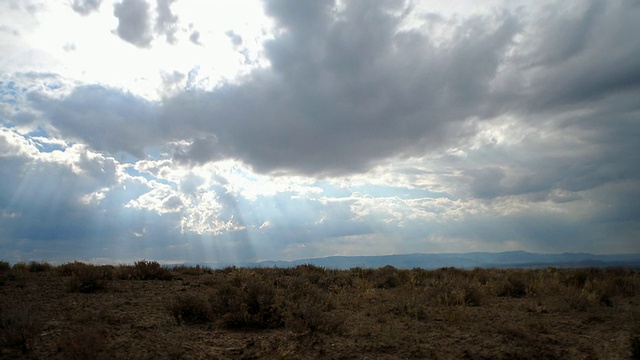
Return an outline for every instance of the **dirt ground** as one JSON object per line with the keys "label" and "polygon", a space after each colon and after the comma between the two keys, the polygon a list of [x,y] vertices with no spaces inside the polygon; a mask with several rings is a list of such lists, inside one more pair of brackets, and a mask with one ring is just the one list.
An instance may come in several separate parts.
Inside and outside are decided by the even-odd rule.
{"label": "dirt ground", "polygon": [[[583,276],[568,270],[517,271],[517,278],[525,282],[511,281],[513,274],[505,270],[468,271],[445,269],[428,272],[387,268],[385,275],[367,270],[336,271],[308,268],[263,274],[258,270],[230,269],[224,271],[172,271],[169,280],[123,279],[109,275],[95,291],[79,291],[73,287],[74,275],[63,275],[54,268],[36,272],[11,270],[11,275],[5,274],[0,290],[0,333],[5,339],[0,350],[0,358],[53,359],[332,359],[631,359],[640,340],[640,277],[637,271],[619,271],[612,275],[599,270]],[[280,303],[281,322],[229,326],[228,317],[203,315],[202,321],[182,321],[170,307],[189,297],[211,300],[223,280],[235,272],[248,273],[266,283],[274,284],[274,306]],[[282,278],[297,279],[301,293],[294,295],[292,288],[282,285]],[[320,297],[307,297],[308,290],[317,288]],[[316,311],[325,314],[318,320],[313,320]],[[301,303],[290,302],[299,295]]]}

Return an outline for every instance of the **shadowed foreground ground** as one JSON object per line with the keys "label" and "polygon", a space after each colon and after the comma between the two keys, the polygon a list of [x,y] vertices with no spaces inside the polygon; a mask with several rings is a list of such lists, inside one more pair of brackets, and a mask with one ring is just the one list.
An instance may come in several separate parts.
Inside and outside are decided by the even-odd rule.
{"label": "shadowed foreground ground", "polygon": [[375,269],[328,270],[309,265],[288,269],[251,269],[229,268],[220,270],[180,267],[169,270],[154,262],[142,261],[130,266],[96,266],[74,263],[53,267],[45,263],[17,264],[12,267],[0,262],[0,358],[48,359],[173,359],[276,358],[379,359],[390,358],[543,359],[627,359],[640,355],[640,272],[623,269],[461,270],[451,268],[429,271],[419,269],[401,270],[390,267]]}

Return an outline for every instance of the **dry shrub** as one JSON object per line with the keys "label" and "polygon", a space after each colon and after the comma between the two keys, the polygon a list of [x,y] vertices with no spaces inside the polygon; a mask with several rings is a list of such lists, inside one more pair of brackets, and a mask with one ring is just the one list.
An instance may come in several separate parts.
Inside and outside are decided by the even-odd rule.
{"label": "dry shrub", "polygon": [[12,268],[15,272],[28,272],[29,267],[26,263],[22,262],[21,262],[14,264]]}
{"label": "dry shrub", "polygon": [[392,289],[397,287],[401,285],[401,280],[398,274],[398,270],[392,266],[388,265],[373,271],[371,281],[376,288],[385,289]]}
{"label": "dry shrub", "polygon": [[7,262],[1,261],[0,264],[0,286],[3,286],[6,282],[11,280],[15,280],[16,276],[12,273],[10,264]]}
{"label": "dry shrub", "polygon": [[124,280],[171,280],[173,277],[170,270],[161,266],[157,261],[150,261],[142,260],[134,263],[134,265],[120,265],[114,272],[117,278]]}
{"label": "dry shrub", "polygon": [[613,297],[613,296],[634,297],[640,292],[640,277],[637,272],[634,272],[630,270],[618,270],[616,271],[607,272],[607,277],[599,281],[595,282],[592,286],[608,296]]}
{"label": "dry shrub", "polygon": [[304,277],[311,283],[316,285],[320,285],[325,283],[326,275],[326,271],[324,268],[320,267],[310,264],[304,264],[295,267],[292,272],[293,274],[297,274]]}
{"label": "dry shrub", "polygon": [[34,316],[25,308],[16,308],[14,309],[0,309],[0,344],[4,347],[20,350],[25,355],[29,350],[29,343],[36,334],[39,326]]}
{"label": "dry shrub", "polygon": [[107,285],[107,281],[111,276],[110,268],[108,268],[98,266],[81,264],[83,265],[76,264],[72,272],[72,277],[69,282],[69,291],[73,292],[88,293],[92,293],[105,290]]}
{"label": "dry shrub", "polygon": [[52,267],[49,263],[45,262],[41,262],[33,261],[29,263],[28,267],[28,271],[31,272],[42,272],[49,271]]}
{"label": "dry shrub", "polygon": [[238,270],[226,281],[221,281],[211,299],[211,306],[213,314],[218,317],[221,324],[229,328],[274,328],[282,325],[282,318],[276,303],[275,287],[272,283],[264,281],[253,271]]}
{"label": "dry shrub", "polygon": [[581,312],[587,311],[591,304],[588,298],[584,292],[576,290],[568,292],[564,295],[564,299],[569,307],[569,309]]}
{"label": "dry shrub", "polygon": [[57,274],[64,277],[72,276],[76,274],[89,265],[82,262],[76,261],[75,261],[56,266],[56,270]]}
{"label": "dry shrub", "polygon": [[11,280],[11,275],[13,275],[9,272],[0,272],[0,286],[4,286],[5,285],[7,281]]}
{"label": "dry shrub", "polygon": [[429,283],[430,273],[429,271],[421,268],[414,268],[408,272],[408,278],[406,282],[412,287],[424,287]]}
{"label": "dry shrub", "polygon": [[150,261],[142,260],[134,263],[134,267],[133,270],[135,279],[144,280],[170,280],[172,277],[171,272],[167,269],[163,267],[156,261]]}
{"label": "dry shrub", "polygon": [[420,289],[415,287],[411,287],[398,294],[397,300],[396,300],[388,311],[396,315],[405,315],[416,320],[422,321],[427,319],[429,314],[428,309],[430,295],[428,293],[424,288]]}
{"label": "dry shrub", "polygon": [[102,278],[110,280],[114,278],[115,271],[115,267],[110,265],[98,265],[86,264],[82,262],[74,261],[74,262],[63,264],[56,267],[56,272],[61,276],[65,277],[74,276],[87,272],[87,269],[95,269],[96,273],[100,273]]}
{"label": "dry shrub", "polygon": [[483,304],[485,295],[483,289],[478,285],[473,284],[469,284],[464,287],[465,294],[464,297],[464,301],[465,305],[470,306],[480,306]]}
{"label": "dry shrub", "polygon": [[575,311],[584,312],[594,307],[599,306],[613,307],[614,305],[613,300],[605,294],[596,291],[585,289],[580,290],[576,289],[569,289],[564,293],[563,298],[569,309]]}
{"label": "dry shrub", "polygon": [[586,284],[595,280],[606,278],[606,274],[605,270],[596,268],[584,268],[582,269],[574,269],[568,270],[564,273],[564,277],[561,281],[565,286],[574,288],[578,289],[582,289]]}
{"label": "dry shrub", "polygon": [[178,324],[197,324],[206,323],[213,320],[213,314],[211,304],[205,295],[191,294],[187,293],[175,297],[169,305],[168,309],[176,320]]}
{"label": "dry shrub", "polygon": [[203,267],[199,265],[193,266],[178,265],[172,268],[171,271],[182,275],[197,276],[205,274],[212,274],[213,272],[212,268],[207,267]]}
{"label": "dry shrub", "polygon": [[462,305],[473,306],[479,306],[483,304],[484,293],[478,285],[467,282],[459,282],[448,281],[435,285],[432,291],[432,297],[435,299],[437,304],[447,306],[458,306]]}
{"label": "dry shrub", "polygon": [[566,275],[562,281],[565,286],[574,288],[578,289],[582,289],[587,280],[587,273],[583,269],[579,271],[575,271],[570,274]]}
{"label": "dry shrub", "polygon": [[496,277],[496,273],[494,269],[477,268],[477,267],[470,271],[471,277],[477,282],[481,285],[486,285],[494,281]]}
{"label": "dry shrub", "polygon": [[522,298],[528,295],[528,288],[526,279],[519,273],[509,273],[507,278],[498,288],[497,295],[503,297]]}
{"label": "dry shrub", "polygon": [[481,285],[472,277],[470,272],[465,270],[450,268],[442,268],[429,274],[431,282],[427,286],[429,296],[433,299],[437,305],[452,306],[459,306],[463,305],[470,306],[478,306],[482,305],[484,298],[484,292]]}
{"label": "dry shrub", "polygon": [[340,317],[333,311],[335,306],[329,293],[321,288],[306,281],[303,277],[299,276],[291,279],[289,286],[286,290],[283,302],[283,316],[286,327],[294,331],[308,331],[312,333],[318,332],[329,333],[339,332],[345,319]]}

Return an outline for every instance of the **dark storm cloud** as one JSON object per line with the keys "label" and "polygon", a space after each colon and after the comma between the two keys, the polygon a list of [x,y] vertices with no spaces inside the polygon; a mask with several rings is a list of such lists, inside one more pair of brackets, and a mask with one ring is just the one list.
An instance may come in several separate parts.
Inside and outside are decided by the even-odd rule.
{"label": "dark storm cloud", "polygon": [[638,30],[637,20],[640,15],[640,6],[636,0],[607,2],[593,1],[584,2],[585,8],[581,11],[549,11],[545,18],[540,19],[532,36],[539,39],[536,45],[523,55],[533,59],[531,67],[524,67],[531,80],[531,86],[524,88],[533,95],[528,99],[532,110],[543,111],[569,106],[581,106],[587,102],[596,101],[630,92],[637,93],[640,89],[640,39],[636,34]]}
{"label": "dark storm cloud", "polygon": [[[78,88],[65,100],[41,100],[36,104],[57,128],[101,150],[126,151],[142,157],[144,147],[177,140],[175,159],[194,164],[225,158],[240,159],[258,171],[337,175],[362,171],[387,158],[417,156],[465,145],[478,131],[483,121],[502,115],[512,115],[528,126],[544,125],[546,134],[566,133],[566,137],[575,141],[572,154],[562,154],[572,147],[548,141],[542,132],[537,139],[525,138],[521,147],[474,150],[479,166],[465,168],[472,195],[486,198],[538,192],[557,187],[572,191],[588,189],[621,176],[638,177],[630,168],[628,154],[638,150],[633,135],[637,126],[640,38],[634,35],[640,7],[632,1],[572,3],[575,7],[553,11],[561,5],[550,5],[541,18],[537,12],[522,17],[503,11],[463,18],[425,17],[425,23],[416,30],[403,26],[412,9],[398,2],[348,1],[341,7],[330,1],[274,1],[265,3],[266,13],[275,20],[276,36],[265,44],[265,53],[272,67],[253,71],[243,82],[223,85],[211,91],[191,90],[163,99],[162,104],[150,104],[114,89]],[[497,156],[509,156],[514,149],[524,158],[509,160],[522,166],[522,179],[514,178]],[[82,106],[84,99],[91,102],[95,115],[88,117]],[[128,8],[142,8],[141,2],[129,0],[119,5]],[[571,178],[562,175],[567,168],[573,169]],[[438,27],[446,29],[444,37],[436,34]],[[547,155],[530,158],[531,151]]]}
{"label": "dark storm cloud", "polygon": [[76,12],[82,15],[87,15],[94,11],[99,10],[102,0],[74,0],[71,5],[72,9]]}
{"label": "dark storm cloud", "polygon": [[46,97],[33,93],[29,97],[33,104],[40,110],[46,113],[49,121],[53,126],[71,139],[80,140],[88,144],[95,150],[114,153],[126,152],[141,158],[145,158],[144,147],[157,142],[161,132],[155,119],[154,106],[138,97],[115,89],[106,88],[99,86],[90,85],[75,88],[68,96],[60,100]]}
{"label": "dark storm cloud", "polygon": [[[262,172],[283,170],[306,173],[340,173],[364,170],[379,159],[400,154],[413,154],[439,148],[470,132],[464,121],[468,116],[488,116],[486,103],[490,94],[489,83],[497,67],[502,52],[518,29],[517,21],[507,14],[472,19],[458,24],[456,37],[449,48],[438,48],[429,38],[415,31],[400,31],[405,7],[365,2],[347,2],[345,10],[338,14],[331,2],[272,2],[265,6],[282,31],[264,47],[273,68],[254,72],[248,83],[224,87],[212,93],[184,94],[166,103],[167,115],[189,104],[199,104],[193,110],[193,124],[201,132],[213,133],[215,137],[200,137],[178,157],[200,162],[221,157],[241,158]],[[200,114],[208,114],[208,119],[199,118]]]}
{"label": "dark storm cloud", "polygon": [[123,0],[122,2],[114,4],[114,16],[118,18],[118,26],[115,32],[121,39],[130,43],[138,47],[149,47],[153,37],[151,30],[151,23],[149,11],[150,5],[144,0]]}

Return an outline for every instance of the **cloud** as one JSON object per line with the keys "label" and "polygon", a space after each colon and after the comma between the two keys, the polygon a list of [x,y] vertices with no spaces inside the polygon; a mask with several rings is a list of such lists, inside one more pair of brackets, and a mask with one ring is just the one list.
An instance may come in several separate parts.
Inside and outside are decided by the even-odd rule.
{"label": "cloud", "polygon": [[118,26],[114,32],[122,39],[138,47],[144,48],[149,47],[153,39],[153,35],[151,31],[150,8],[149,4],[144,0],[123,0],[122,2],[114,4],[114,16],[118,18]]}
{"label": "cloud", "polygon": [[31,0],[9,0],[4,2],[11,10],[15,10],[24,11],[30,14],[30,15],[34,15],[45,8],[46,8],[45,3],[43,2]]}
{"label": "cloud", "polygon": [[200,32],[195,30],[190,34],[189,38],[191,42],[197,45],[201,45],[200,40]]}
{"label": "cloud", "polygon": [[[330,3],[265,2],[266,11],[275,21],[277,35],[264,46],[271,67],[253,70],[246,78],[211,90],[193,89],[165,98],[162,103],[148,103],[140,98],[97,86],[78,88],[58,106],[38,105],[59,129],[85,141],[100,150],[125,151],[143,158],[144,148],[172,141],[175,145],[174,159],[195,165],[228,158],[242,160],[259,172],[337,175],[368,171],[371,167],[397,157],[416,157],[453,148],[472,140],[489,120],[509,115],[516,123],[512,129],[527,125],[519,122],[548,120],[545,124],[546,135],[568,130],[566,137],[587,148],[586,135],[599,139],[612,125],[599,119],[617,117],[618,105],[609,110],[609,101],[631,107],[638,90],[634,81],[640,44],[636,38],[624,35],[621,30],[631,28],[637,8],[627,2],[604,5],[586,3],[584,11],[544,12],[545,25],[570,27],[574,40],[554,40],[534,12],[520,19],[506,11],[460,18],[425,17],[422,23],[407,26],[407,14],[414,10],[406,5],[353,1],[338,9]],[[520,190],[495,187],[500,179],[485,177],[501,169],[492,165],[485,169],[468,169],[467,173],[476,183],[473,194],[492,197]],[[133,14],[146,13],[148,6],[134,0],[128,0],[119,7],[144,10]],[[86,100],[100,110],[89,119],[85,110],[75,111]],[[118,109],[102,99],[126,99]],[[171,87],[177,77],[166,75],[165,84]],[[90,129],[100,129],[101,137],[93,136]],[[125,121],[133,130],[122,134]],[[541,132],[538,146],[547,146]],[[621,130],[635,120],[620,122]],[[580,105],[592,98],[590,109]],[[610,38],[620,38],[624,43],[614,44]],[[571,115],[581,109],[591,114]],[[522,177],[530,176],[525,168]],[[590,29],[584,36],[581,29]]]}
{"label": "cloud", "polygon": [[101,4],[103,0],[74,0],[71,6],[74,11],[82,15],[87,15],[94,11],[98,11]]}
{"label": "cloud", "polygon": [[157,14],[156,22],[154,28],[157,34],[164,34],[168,43],[175,44],[177,41],[175,34],[177,30],[178,16],[172,13],[170,6],[176,0],[157,0],[157,6],[156,10]]}
{"label": "cloud", "polygon": [[[597,87],[601,95],[586,98],[576,105],[581,88],[560,94],[553,100],[558,106],[537,108],[555,89],[556,79],[578,72],[567,67],[575,65],[585,79],[593,78],[588,69],[623,62],[629,68],[634,63],[621,55],[632,55],[640,49],[637,39],[619,33],[630,26],[636,8],[624,2],[607,5],[587,3],[581,11],[547,11],[541,19],[552,28],[568,27],[573,40],[555,39],[540,21],[520,20],[505,12],[459,19],[429,17],[421,27],[405,28],[402,21],[409,8],[351,2],[339,10],[327,3],[266,3],[267,12],[275,19],[279,34],[264,46],[272,67],[253,71],[246,79],[211,90],[180,91],[184,75],[178,72],[163,74],[166,96],[161,103],[150,102],[117,89],[94,86],[79,87],[62,99],[31,95],[32,103],[62,135],[84,142],[96,151],[126,152],[143,160],[150,149],[160,147],[172,153],[173,160],[192,165],[227,159],[239,159],[261,173],[342,176],[371,170],[375,166],[402,158],[431,157],[432,168],[457,168],[459,172],[439,177],[443,184],[453,184],[447,191],[461,198],[493,199],[512,196],[526,196],[531,201],[570,202],[584,197],[584,192],[612,182],[640,177],[637,167],[629,166],[631,154],[637,153],[637,88],[633,84],[633,69],[626,69],[631,82]],[[440,38],[421,31],[426,29],[448,30]],[[603,41],[614,36],[624,40],[624,46]],[[522,59],[521,54],[535,54],[532,61]],[[594,48],[609,56],[595,55]],[[565,84],[580,82],[571,78]]]}
{"label": "cloud", "polygon": [[[49,231],[59,243],[89,244],[94,255],[109,246],[114,257],[191,258],[195,261],[294,258],[339,254],[520,249],[536,251],[637,251],[639,206],[636,202],[640,169],[636,165],[640,137],[639,78],[640,40],[635,36],[640,9],[633,1],[611,2],[579,1],[490,11],[480,14],[429,14],[410,4],[362,1],[334,2],[267,1],[263,4],[275,27],[260,53],[265,64],[210,88],[195,80],[199,67],[160,71],[160,100],[150,100],[122,89],[103,85],[69,85],[54,76],[23,74],[23,79],[0,82],[2,129],[0,136],[0,175],[6,178],[0,194],[0,228],[10,238],[28,241],[21,251],[37,248]],[[171,10],[172,1],[158,2],[155,15],[142,1],[123,1],[116,5],[123,30],[131,31],[126,40],[140,47],[150,46],[155,35],[174,39],[178,18]],[[246,41],[234,30],[219,34],[240,45]],[[104,244],[91,234],[94,229],[103,229]]]}
{"label": "cloud", "polygon": [[50,124],[63,134],[70,140],[80,140],[91,146],[93,150],[115,153],[125,152],[141,158],[145,157],[145,146],[156,144],[162,137],[162,131],[154,121],[155,116],[155,108],[153,104],[131,94],[115,89],[106,88],[96,85],[78,86],[67,96],[61,99],[43,96],[37,93],[32,93],[28,96],[36,108],[46,113]]}
{"label": "cloud", "polygon": [[76,45],[73,43],[65,43],[63,46],[63,48],[66,52],[75,51],[76,49]]}
{"label": "cloud", "polygon": [[163,94],[168,95],[174,94],[180,91],[184,86],[183,82],[187,79],[187,75],[177,71],[171,73],[161,72],[161,76],[163,85],[161,91]]}
{"label": "cloud", "polygon": [[242,45],[243,44],[243,40],[242,36],[238,34],[232,30],[230,30],[225,33],[231,42],[234,47],[238,47]]}
{"label": "cloud", "polygon": [[84,147],[78,145],[49,153],[41,153],[34,142],[28,140],[14,132],[4,129],[0,135],[0,151],[1,175],[6,179],[0,190],[0,207],[6,213],[13,214],[12,219],[1,218],[3,233],[10,239],[24,239],[26,243],[41,243],[37,248],[48,242],[59,244],[68,242],[73,243],[78,239],[91,236],[98,218],[81,203],[80,199],[86,194],[102,188],[116,185],[121,179],[122,174],[114,160],[87,151]]}
{"label": "cloud", "polygon": [[620,1],[607,4],[595,1],[578,2],[570,11],[547,11],[527,33],[533,47],[524,46],[519,65],[524,72],[520,77],[530,81],[528,85],[523,85],[523,91],[529,94],[527,101],[530,110],[542,112],[569,106],[580,106],[586,102],[604,100],[608,97],[631,91],[637,92],[640,81],[640,68],[635,60],[640,56],[640,39],[631,35],[636,27],[636,19],[640,14],[640,7],[632,1]]}
{"label": "cloud", "polygon": [[[471,116],[484,116],[484,100],[491,76],[499,64],[499,55],[517,29],[514,18],[504,15],[457,24],[461,33],[468,25],[473,27],[470,37],[453,49],[436,49],[430,39],[415,32],[400,32],[402,8],[391,11],[380,6],[367,8],[368,17],[361,18],[358,2],[353,2],[341,13],[332,13],[327,9],[290,9],[284,4],[267,4],[267,9],[282,30],[282,35],[264,45],[271,69],[255,71],[246,83],[230,85],[213,92],[177,96],[165,104],[168,110],[185,107],[181,103],[200,104],[202,109],[195,109],[192,124],[208,124],[197,131],[216,135],[199,137],[177,157],[200,162],[221,157],[241,158],[260,171],[291,171],[305,173],[340,173],[365,170],[375,162],[391,156],[429,151],[447,146],[450,139],[459,139],[470,131],[466,119]],[[211,121],[194,118],[201,113],[210,114]],[[464,75],[460,69],[471,69]],[[300,19],[303,14],[312,18]]]}
{"label": "cloud", "polygon": [[[0,189],[0,252],[13,261],[38,258],[59,261],[97,257],[131,261],[145,256],[157,259],[174,259],[178,256],[198,258],[202,261],[216,259],[217,255],[208,251],[204,256],[192,248],[202,241],[193,227],[181,229],[180,224],[193,211],[206,206],[207,202],[195,197],[189,200],[172,186],[142,177],[128,174],[127,166],[112,158],[90,151],[83,145],[63,143],[59,150],[42,150],[45,144],[3,127],[0,131],[0,173],[5,179]],[[167,249],[186,245],[191,250],[175,251],[167,258]],[[221,223],[214,208],[205,220]],[[232,252],[227,259],[238,258],[247,260],[247,254]],[[195,207],[182,201],[196,201]],[[226,245],[221,245],[221,251],[226,251]],[[207,196],[215,198],[215,192]],[[193,212],[199,215],[207,213]]]}
{"label": "cloud", "polygon": [[118,18],[119,22],[117,29],[114,31],[121,39],[141,48],[149,48],[156,35],[164,36],[167,42],[174,45],[179,41],[176,35],[178,31],[179,17],[172,12],[171,5],[177,0],[156,0],[155,17],[151,10],[151,5],[145,0],[123,0],[122,2],[114,4],[114,16]]}

